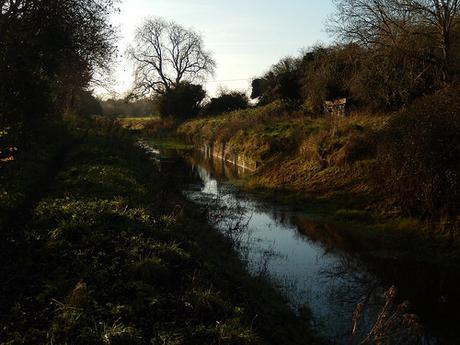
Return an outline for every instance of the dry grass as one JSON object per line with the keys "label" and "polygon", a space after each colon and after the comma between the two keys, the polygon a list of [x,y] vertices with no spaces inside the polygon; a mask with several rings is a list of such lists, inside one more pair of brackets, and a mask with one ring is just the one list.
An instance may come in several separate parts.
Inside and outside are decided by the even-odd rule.
{"label": "dry grass", "polygon": [[120,118],[119,121],[124,128],[131,130],[144,130],[146,126],[148,126],[161,120],[158,116],[150,116],[148,117],[132,117]]}
{"label": "dry grass", "polygon": [[276,102],[265,106],[229,113],[214,118],[193,120],[182,125],[177,131],[190,142],[199,145],[206,143],[225,143],[236,153],[244,155],[258,162],[260,167],[249,185],[256,187],[278,187],[307,190],[325,193],[332,191],[344,191],[367,192],[369,188],[365,180],[374,158],[378,132],[386,125],[390,116],[380,116],[358,113],[348,117],[326,117],[312,118],[280,102]]}

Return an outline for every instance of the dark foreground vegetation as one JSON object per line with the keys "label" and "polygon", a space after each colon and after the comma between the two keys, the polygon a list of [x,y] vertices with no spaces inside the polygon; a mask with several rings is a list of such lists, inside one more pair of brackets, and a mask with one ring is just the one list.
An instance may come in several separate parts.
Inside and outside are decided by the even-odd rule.
{"label": "dark foreground vegetation", "polygon": [[[252,344],[316,343],[309,333],[308,321],[295,317],[279,296],[263,282],[249,277],[230,245],[218,232],[207,225],[204,209],[197,213],[170,184],[171,172],[160,173],[152,160],[118,127],[107,121],[91,124],[92,129],[66,130],[67,151],[59,153],[59,161],[38,154],[33,158],[34,166],[24,164],[20,169],[36,184],[23,188],[19,194],[27,198],[35,195],[34,203],[18,202],[2,220],[2,242],[0,341],[5,344]],[[2,195],[11,194],[23,177],[10,175],[7,184],[2,184]]]}

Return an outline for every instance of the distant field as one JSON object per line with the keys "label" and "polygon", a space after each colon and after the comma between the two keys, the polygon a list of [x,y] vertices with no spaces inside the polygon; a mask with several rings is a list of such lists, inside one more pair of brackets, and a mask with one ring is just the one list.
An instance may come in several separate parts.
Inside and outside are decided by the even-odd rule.
{"label": "distant field", "polygon": [[150,116],[148,117],[131,117],[119,118],[119,120],[122,124],[122,126],[128,129],[135,130],[143,130],[146,123],[153,121],[161,120],[159,116]]}

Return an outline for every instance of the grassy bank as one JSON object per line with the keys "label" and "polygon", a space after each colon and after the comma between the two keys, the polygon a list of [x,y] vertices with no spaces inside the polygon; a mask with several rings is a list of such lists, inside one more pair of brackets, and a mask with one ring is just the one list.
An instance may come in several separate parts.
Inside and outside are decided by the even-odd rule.
{"label": "grassy bank", "polygon": [[360,207],[368,207],[383,214],[394,216],[397,211],[403,215],[419,217],[447,228],[456,233],[460,227],[458,219],[458,177],[460,172],[459,159],[460,116],[458,99],[460,92],[459,88],[448,88],[435,94],[424,97],[396,113],[383,115],[360,113],[353,113],[348,116],[322,116],[314,118],[289,104],[277,101],[268,105],[229,113],[213,118],[191,120],[180,127],[177,132],[186,140],[198,146],[217,147],[219,153],[224,146],[225,155],[245,157],[257,164],[257,170],[245,185],[254,188],[275,188],[313,194],[334,199],[342,197],[346,201],[363,201]]}
{"label": "grassy bank", "polygon": [[177,126],[177,121],[172,118],[161,118],[158,116],[154,116],[150,117],[145,117],[117,118],[117,122],[124,128],[134,133],[147,135],[159,137],[170,137],[172,133],[176,130]]}
{"label": "grassy bank", "polygon": [[316,344],[306,320],[294,316],[280,296],[264,282],[250,277],[229,244],[218,232],[207,225],[203,214],[187,203],[170,183],[170,176],[160,173],[141,150],[121,131],[107,122],[99,124],[99,130],[89,130],[62,159],[55,177],[38,200],[30,206],[31,216],[24,225],[17,225],[8,258],[1,267],[0,320],[0,343],[5,344]]}
{"label": "grassy bank", "polygon": [[144,130],[147,126],[160,120],[161,119],[157,116],[151,116],[147,117],[124,117],[118,118],[118,120],[123,127],[129,130],[137,131]]}
{"label": "grassy bank", "polygon": [[[257,171],[245,179],[242,186],[264,198],[271,198],[279,202],[299,205],[304,210],[309,210],[324,219],[345,224],[353,224],[354,240],[362,243],[363,248],[397,247],[406,250],[412,247],[410,243],[426,243],[436,238],[436,257],[445,258],[458,251],[457,237],[459,226],[457,197],[458,193],[458,145],[459,121],[457,89],[448,90],[429,96],[396,114],[381,115],[360,113],[354,113],[346,117],[325,117],[313,118],[288,104],[277,102],[264,106],[233,112],[210,118],[192,120],[185,123],[178,129],[179,135],[185,140],[198,146],[207,145],[225,146],[227,152],[245,156],[259,163]],[[434,249],[430,245],[428,249],[422,251],[425,255]]]}
{"label": "grassy bank", "polygon": [[30,130],[27,139],[17,147],[11,160],[4,162],[0,162],[0,228],[9,228],[22,221],[25,215],[23,211],[31,206],[41,195],[50,178],[54,176],[62,162],[62,158],[72,146],[78,142],[84,134],[84,130],[78,134],[73,132],[66,123],[51,120],[48,124],[36,123],[34,130]]}
{"label": "grassy bank", "polygon": [[288,190],[317,193],[330,196],[339,195],[344,193],[353,194],[353,198],[373,192],[367,178],[369,170],[373,162],[375,134],[384,127],[388,120],[389,116],[370,116],[359,114],[343,118],[310,118],[280,102],[276,102],[266,106],[225,114],[214,118],[193,120],[182,125],[178,131],[181,136],[190,142],[197,143],[224,143],[234,152],[248,157],[258,163],[259,168],[246,185],[255,188],[282,188]]}

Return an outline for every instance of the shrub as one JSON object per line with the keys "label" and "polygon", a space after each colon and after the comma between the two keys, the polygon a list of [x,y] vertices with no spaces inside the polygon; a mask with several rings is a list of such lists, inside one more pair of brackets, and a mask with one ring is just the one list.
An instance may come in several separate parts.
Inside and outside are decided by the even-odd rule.
{"label": "shrub", "polygon": [[223,91],[218,97],[212,98],[208,104],[204,108],[204,114],[209,115],[215,115],[237,110],[242,109],[246,109],[249,105],[249,100],[245,93],[236,91],[227,93]]}
{"label": "shrub", "polygon": [[161,117],[168,117],[170,116],[183,119],[196,117],[200,110],[200,105],[206,95],[201,85],[192,85],[194,84],[184,82],[174,88],[169,90],[163,95],[159,96],[159,109]]}
{"label": "shrub", "polygon": [[434,95],[424,97],[393,118],[382,134],[378,150],[378,162],[379,172],[376,184],[392,195],[403,212],[408,215],[419,215],[434,221],[447,216],[450,220],[456,213],[459,200],[460,146],[460,89],[445,90]]}

